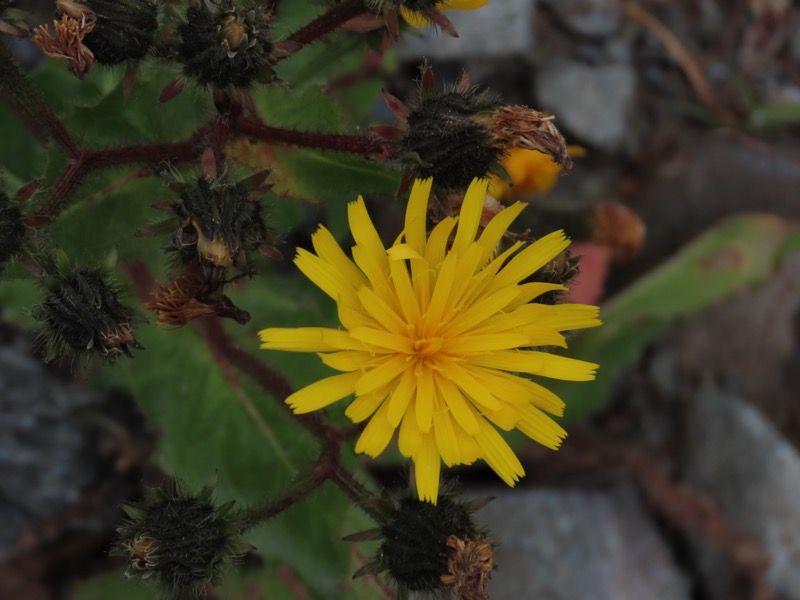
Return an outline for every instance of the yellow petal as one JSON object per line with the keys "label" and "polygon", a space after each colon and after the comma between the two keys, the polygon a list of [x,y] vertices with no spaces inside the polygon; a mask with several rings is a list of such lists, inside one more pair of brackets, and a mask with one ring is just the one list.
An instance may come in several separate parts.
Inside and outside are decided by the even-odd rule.
{"label": "yellow petal", "polygon": [[471,183],[464,197],[461,208],[456,236],[450,252],[460,255],[466,250],[467,246],[475,240],[483,210],[488,181],[484,179],[474,179]]}
{"label": "yellow petal", "polygon": [[516,218],[527,205],[521,202],[518,202],[513,205],[503,210],[494,216],[484,229],[478,241],[483,251],[480,262],[481,265],[485,264],[494,254],[497,247],[510,226]]}
{"label": "yellow petal", "polygon": [[345,415],[354,423],[360,423],[372,415],[378,408],[387,396],[387,392],[385,388],[382,390],[365,395],[357,396],[354,401],[350,403],[345,411]]}
{"label": "yellow petal", "polygon": [[509,261],[497,275],[492,283],[494,289],[517,283],[529,276],[554,258],[569,246],[570,242],[566,237],[563,231],[556,231],[541,238],[521,251]]}
{"label": "yellow petal", "polygon": [[423,335],[433,335],[433,332],[439,330],[441,326],[442,318],[450,305],[449,302],[450,294],[457,275],[457,269],[458,263],[456,255],[451,253],[447,255],[442,264],[441,270],[436,280],[427,313],[424,318],[426,325]]}
{"label": "yellow petal", "polygon": [[[454,383],[466,397],[483,406],[489,410],[499,410],[502,406],[490,390],[472,376],[472,366],[467,363],[460,363],[454,360],[444,358],[440,360],[443,377]],[[470,427],[465,423],[460,423],[468,432],[473,433],[474,429]],[[465,368],[462,364],[467,366],[469,368]]]}
{"label": "yellow petal", "polygon": [[572,381],[589,381],[594,379],[598,365],[588,362],[538,351],[529,351],[501,350],[490,354],[473,356],[466,358],[470,363],[490,368],[521,372]]}
{"label": "yellow petal", "polygon": [[482,450],[472,436],[465,431],[460,426],[456,425],[455,430],[458,440],[460,456],[462,464],[471,464],[483,456]]}
{"label": "yellow petal", "polygon": [[396,334],[406,334],[407,330],[406,323],[395,310],[370,288],[366,287],[362,287],[358,292],[359,299],[364,309],[380,324],[391,333]]}
{"label": "yellow petal", "polygon": [[536,298],[547,292],[560,290],[565,291],[569,289],[567,287],[559,284],[554,284],[539,282],[531,282],[520,285],[520,296],[512,303],[507,307],[511,310],[529,303]]}
{"label": "yellow petal", "polygon": [[403,456],[408,457],[413,457],[416,453],[422,441],[422,435],[418,428],[416,416],[415,400],[411,400],[406,411],[401,424],[398,440],[398,448]]}
{"label": "yellow petal", "polygon": [[524,474],[524,469],[515,454],[494,428],[484,420],[480,420],[482,430],[474,436],[482,451],[484,459],[506,484],[512,487]]}
{"label": "yellow petal", "polygon": [[437,504],[441,464],[440,457],[437,450],[433,432],[423,435],[421,443],[415,456],[414,455],[416,484],[419,500],[431,502],[433,504]]}
{"label": "yellow petal", "polygon": [[324,226],[320,226],[318,230],[312,236],[312,243],[316,253],[319,257],[330,264],[333,270],[341,274],[350,284],[353,288],[358,289],[361,285],[366,285],[367,281],[361,272],[351,260],[345,254],[338,243],[333,236]]}
{"label": "yellow petal", "polygon": [[435,410],[433,417],[433,429],[437,447],[442,459],[447,466],[452,466],[461,463],[459,442],[456,434],[454,425],[447,410]]}
{"label": "yellow petal", "polygon": [[432,370],[427,366],[423,366],[417,375],[416,408],[417,424],[421,432],[426,433],[430,430],[432,419],[435,391],[434,387]]}
{"label": "yellow petal", "polygon": [[365,252],[376,259],[383,270],[385,270],[387,261],[384,245],[371,220],[367,211],[363,198],[360,195],[357,201],[348,204],[348,219],[352,235],[357,245],[363,248]]}
{"label": "yellow petal", "polygon": [[467,406],[467,401],[458,386],[452,381],[443,377],[436,377],[435,382],[441,396],[444,400],[449,410],[455,419],[458,425],[469,434],[477,433],[479,429],[477,421],[473,411]]}
{"label": "yellow petal", "polygon": [[537,442],[547,447],[555,450],[559,448],[567,433],[562,427],[542,412],[532,406],[528,406],[522,413],[522,417],[517,424],[517,428],[526,435]]}
{"label": "yellow petal", "polygon": [[480,8],[487,5],[489,0],[444,0],[440,7],[441,8],[447,10],[457,9],[462,10],[470,10]]}
{"label": "yellow petal", "polygon": [[367,425],[357,441],[355,448],[355,453],[363,453],[375,458],[384,450],[391,440],[394,433],[395,428],[390,425],[386,419],[386,405],[385,403],[372,418]]}
{"label": "yellow petal", "polygon": [[461,335],[494,314],[504,310],[507,305],[515,299],[519,292],[519,286],[513,285],[501,289],[465,308],[444,328],[442,335],[446,337],[453,337]]}
{"label": "yellow petal", "polygon": [[351,250],[355,262],[360,270],[364,273],[373,289],[377,292],[388,287],[388,260],[384,250],[380,256],[375,255],[373,251],[366,247],[361,245],[356,245]]}
{"label": "yellow petal", "polygon": [[265,349],[301,352],[322,352],[348,349],[353,350],[363,349],[363,343],[353,339],[347,331],[318,327],[307,327],[305,328],[271,328],[260,331],[259,336],[263,343],[260,348]]}
{"label": "yellow petal", "polygon": [[[424,180],[415,180],[410,194],[405,217],[405,236],[407,244],[416,251],[419,255],[424,256],[426,251],[427,223],[427,212],[428,202],[433,182],[432,177]],[[401,6],[401,11],[406,20],[411,16]],[[419,13],[410,13],[414,15]]]}
{"label": "yellow petal", "polygon": [[389,266],[393,286],[397,296],[399,305],[402,311],[405,322],[410,323],[414,323],[418,321],[420,317],[420,308],[415,294],[413,288],[406,263],[402,261],[390,261]]}
{"label": "yellow petal", "polygon": [[498,350],[512,349],[517,347],[530,346],[530,336],[522,333],[505,333],[494,333],[478,335],[465,335],[447,339],[442,348],[442,350],[450,354],[456,354],[461,355],[471,353],[483,353]]}
{"label": "yellow petal", "polygon": [[436,269],[444,259],[447,248],[447,243],[454,228],[458,220],[452,217],[446,217],[435,226],[430,235],[427,244],[425,258],[429,265]]}
{"label": "yellow petal", "polygon": [[304,249],[300,248],[294,261],[297,267],[315,284],[324,292],[337,302],[346,302],[351,305],[357,302],[355,290],[349,281],[332,268],[330,264]]}
{"label": "yellow petal", "polygon": [[395,388],[392,392],[388,405],[387,420],[393,427],[397,427],[400,423],[412,398],[413,398],[416,385],[416,376],[414,375],[413,368],[407,368],[402,374]]}
{"label": "yellow petal", "polygon": [[350,334],[352,338],[376,347],[376,349],[383,349],[406,354],[411,354],[413,351],[413,341],[406,335],[400,335],[386,331],[387,330],[362,327],[351,329]]}
{"label": "yellow petal", "polygon": [[313,383],[287,397],[285,401],[297,415],[314,411],[325,407],[353,393],[357,382],[361,377],[361,372],[352,372],[333,376]]}
{"label": "yellow petal", "polygon": [[324,364],[336,370],[347,372],[356,371],[364,369],[371,363],[374,357],[371,353],[363,351],[342,351],[331,353],[322,353],[318,354]]}
{"label": "yellow petal", "polygon": [[377,366],[369,370],[361,376],[355,388],[357,395],[364,395],[390,384],[408,366],[403,355],[389,355],[387,359]]}

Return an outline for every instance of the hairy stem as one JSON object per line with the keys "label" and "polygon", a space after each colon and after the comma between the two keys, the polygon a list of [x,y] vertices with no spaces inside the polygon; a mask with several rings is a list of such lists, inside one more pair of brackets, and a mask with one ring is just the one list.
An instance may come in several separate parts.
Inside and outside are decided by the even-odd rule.
{"label": "hairy stem", "polygon": [[306,25],[289,36],[286,41],[297,46],[297,50],[327,35],[348,21],[367,11],[363,0],[344,0]]}
{"label": "hairy stem", "polygon": [[60,119],[49,109],[31,83],[15,64],[9,50],[4,44],[0,44],[0,95],[20,117],[25,122],[29,129],[39,140],[45,144],[52,140],[61,146],[69,157],[76,157],[81,153],[78,145],[67,131]]}
{"label": "hairy stem", "polygon": [[328,480],[328,473],[323,469],[316,469],[315,473],[310,477],[301,481],[290,488],[279,498],[266,503],[248,508],[244,514],[242,531],[248,530],[276,516],[304,498],[308,496]]}
{"label": "hairy stem", "polygon": [[267,142],[275,142],[290,145],[351,153],[366,156],[373,156],[378,155],[385,156],[389,154],[386,144],[382,139],[371,136],[352,134],[331,134],[311,132],[306,132],[269,126],[253,118],[239,118],[235,124],[235,128],[242,134]]}

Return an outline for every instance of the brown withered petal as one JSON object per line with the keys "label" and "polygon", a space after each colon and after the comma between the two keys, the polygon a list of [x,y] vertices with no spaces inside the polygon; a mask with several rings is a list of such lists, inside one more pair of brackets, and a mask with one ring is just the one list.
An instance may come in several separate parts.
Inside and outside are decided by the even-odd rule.
{"label": "brown withered petal", "polygon": [[230,299],[216,289],[210,289],[200,273],[188,272],[174,279],[170,284],[160,286],[152,295],[153,301],[143,304],[143,308],[156,314],[156,324],[170,328],[179,328],[195,319],[204,317],[215,316],[232,319],[241,324],[246,324],[250,319],[249,313],[236,307]]}
{"label": "brown withered petal", "polygon": [[640,217],[631,209],[618,202],[600,202],[595,206],[594,215],[594,222],[593,241],[611,248],[613,259],[621,261],[630,260],[639,253],[643,245],[646,232],[646,226]]}
{"label": "brown withered petal", "polygon": [[554,116],[547,116],[533,109],[518,105],[500,106],[491,115],[490,129],[497,145],[506,150],[517,148],[522,148],[539,151],[548,155],[558,164],[562,166],[562,174],[566,174],[571,170],[572,162],[567,151],[567,144],[563,136],[554,125]]}
{"label": "brown withered petal", "polygon": [[484,539],[471,539],[463,540],[454,535],[450,535],[447,539],[446,545],[450,549],[448,563],[449,572],[441,577],[442,583],[452,586],[452,592],[460,600],[489,600],[487,588],[491,573],[494,567],[494,550],[492,545]]}
{"label": "brown withered petal", "polygon": [[71,71],[80,79],[87,73],[94,63],[94,55],[90,49],[83,44],[84,37],[95,28],[95,19],[85,16],[77,20],[65,14],[58,21],[54,21],[53,26],[56,35],[51,34],[48,25],[38,26],[34,31],[31,39],[45,54],[53,58],[67,60]]}

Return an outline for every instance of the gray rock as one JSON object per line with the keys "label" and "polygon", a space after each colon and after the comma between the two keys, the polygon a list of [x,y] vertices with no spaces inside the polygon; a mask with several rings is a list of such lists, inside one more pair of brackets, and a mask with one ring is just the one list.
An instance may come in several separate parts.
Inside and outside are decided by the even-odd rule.
{"label": "gray rock", "polygon": [[576,33],[591,37],[604,37],[612,35],[619,28],[621,17],[620,0],[555,0],[550,4],[564,24]]}
{"label": "gray rock", "polygon": [[[766,581],[775,593],[786,598],[800,598],[800,521],[800,455],[757,410],[733,395],[706,384],[695,397],[689,410],[687,450],[684,465],[687,481],[716,500],[724,514],[733,526],[749,533],[760,542],[771,560]],[[719,560],[712,548],[702,548],[699,562],[714,598],[729,598],[733,583],[729,581],[724,562]]]}
{"label": "gray rock", "polygon": [[556,115],[559,127],[565,129],[580,141],[610,152],[631,151],[636,144],[633,122],[634,99],[636,88],[636,77],[634,69],[629,64],[615,64],[592,66],[565,60],[557,60],[544,67],[537,82],[537,96],[540,107]]}
{"label": "gray rock", "polygon": [[438,32],[432,27],[419,30],[419,36],[415,36],[412,32],[405,34],[397,47],[399,57],[403,60],[415,61],[425,57],[433,60],[477,57],[484,58],[505,58],[526,53],[532,49],[534,44],[533,26],[536,4],[535,0],[494,0],[481,9],[469,11],[455,10],[446,12],[446,16],[452,21],[460,37],[454,38],[443,32]]}
{"label": "gray rock", "polygon": [[669,552],[630,486],[621,485],[605,490],[520,489],[501,492],[496,500],[478,513],[479,519],[491,529],[492,539],[497,543],[496,557],[497,568],[488,589],[493,600],[536,598],[551,600],[640,600],[644,598],[663,600],[688,600],[690,596],[689,583],[673,562]]}

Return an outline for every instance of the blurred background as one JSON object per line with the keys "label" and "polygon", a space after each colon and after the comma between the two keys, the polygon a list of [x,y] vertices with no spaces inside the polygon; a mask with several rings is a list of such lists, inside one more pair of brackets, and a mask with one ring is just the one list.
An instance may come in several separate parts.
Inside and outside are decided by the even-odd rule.
{"label": "blurred background", "polygon": [[[419,63],[428,58],[440,84],[454,82],[465,68],[473,83],[499,91],[507,103],[524,104],[551,114],[573,148],[573,173],[560,178],[554,165],[532,158],[519,169],[531,179],[499,199],[526,199],[525,224],[533,230],[565,227],[583,258],[572,300],[600,304],[605,327],[571,340],[571,354],[601,363],[597,382],[556,390],[567,402],[568,439],[558,454],[528,444],[518,451],[528,474],[514,491],[500,486],[489,470],[471,469],[458,472],[469,496],[497,496],[479,515],[492,532],[498,567],[489,590],[495,600],[737,600],[800,599],[800,239],[796,220],[800,215],[800,7],[789,0],[492,0],[481,10],[448,13],[461,37],[456,39],[431,31],[406,34],[397,49],[397,69],[383,73],[388,91],[401,98],[414,95]],[[28,340],[16,328],[0,324],[0,599],[67,599],[86,576],[109,568],[106,552],[119,518],[117,507],[152,476],[147,458],[158,442],[130,401],[90,391],[28,357]],[[30,69],[42,60],[28,45],[15,44],[14,53]],[[372,467],[377,477],[392,482],[397,467],[384,462]],[[392,120],[382,104],[375,106],[376,119]],[[36,413],[27,401],[33,394],[43,399]]]}

